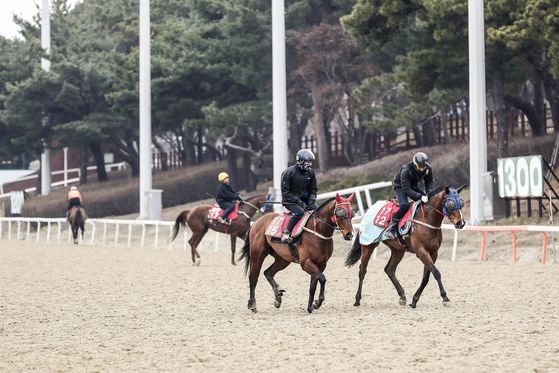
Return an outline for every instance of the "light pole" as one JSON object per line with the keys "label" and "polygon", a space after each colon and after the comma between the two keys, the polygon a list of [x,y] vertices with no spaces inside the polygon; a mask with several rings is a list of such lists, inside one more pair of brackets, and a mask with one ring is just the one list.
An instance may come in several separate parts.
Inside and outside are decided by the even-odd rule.
{"label": "light pole", "polygon": [[139,183],[140,213],[138,219],[149,219],[148,215],[149,209],[148,205],[149,201],[147,193],[152,189],[151,148],[151,99],[150,76],[150,0],[140,0],[139,15],[139,42],[140,46],[139,65],[139,103],[140,107],[139,114],[140,118],[139,143],[139,175],[140,179]]}
{"label": "light pole", "polygon": [[[273,170],[275,197],[276,202],[281,200],[281,174],[288,164],[287,147],[287,119],[286,86],[286,64],[285,41],[285,15],[284,0],[272,0],[272,43],[273,65]],[[275,205],[276,211],[281,210],[281,205]]]}
{"label": "light pole", "polygon": [[484,208],[483,177],[487,170],[486,112],[485,69],[484,17],[484,5],[483,0],[468,0],[469,56],[469,89],[470,111],[469,119],[470,163],[470,201],[471,205],[470,220],[471,224],[478,224],[484,220]]}
{"label": "light pole", "polygon": [[[50,155],[50,151],[49,146],[51,145],[47,143],[47,139],[42,138],[43,152],[41,155],[41,195],[48,195],[51,190],[51,178]],[[50,53],[50,19],[49,0],[42,0],[41,17],[41,47],[48,56]],[[50,71],[50,61],[45,58],[41,58],[41,66],[44,71]],[[48,125],[48,117],[46,114],[42,119],[42,127],[43,131]]]}

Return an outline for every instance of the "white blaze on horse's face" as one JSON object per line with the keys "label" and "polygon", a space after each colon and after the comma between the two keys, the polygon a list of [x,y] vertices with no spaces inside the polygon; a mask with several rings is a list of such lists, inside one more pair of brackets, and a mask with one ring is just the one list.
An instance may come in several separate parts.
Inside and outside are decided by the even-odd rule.
{"label": "white blaze on horse's face", "polygon": [[349,198],[345,199],[338,194],[336,194],[336,205],[335,205],[333,218],[339,228],[342,232],[343,236],[345,240],[351,240],[353,237],[353,230],[352,221],[353,213],[351,205],[351,202],[355,194],[356,193],[352,193]]}

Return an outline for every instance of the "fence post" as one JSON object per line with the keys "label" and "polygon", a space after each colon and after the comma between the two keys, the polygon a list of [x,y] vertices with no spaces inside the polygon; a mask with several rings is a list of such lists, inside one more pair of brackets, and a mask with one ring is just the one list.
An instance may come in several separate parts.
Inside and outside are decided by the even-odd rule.
{"label": "fence post", "polygon": [[480,262],[483,262],[485,259],[485,254],[486,236],[486,232],[484,231],[481,232],[482,236],[482,240],[480,256]]}
{"label": "fence post", "polygon": [[454,239],[453,246],[451,262],[452,261],[454,262],[456,257],[457,247],[458,235],[458,231],[456,228],[454,231]]}
{"label": "fence post", "polygon": [[36,242],[39,242],[40,234],[40,229],[41,225],[40,221],[37,221],[37,229]]}
{"label": "fence post", "polygon": [[513,259],[513,263],[516,263],[517,259],[517,252],[516,237],[516,233],[515,231],[511,231],[512,236],[513,254],[512,253]]}
{"label": "fence post", "polygon": [[543,239],[542,254],[541,261],[542,265],[544,265],[546,264],[547,254],[547,232],[543,232]]}
{"label": "fence post", "polygon": [[130,248],[131,244],[132,230],[132,226],[130,222],[128,225],[128,233],[127,248]]}

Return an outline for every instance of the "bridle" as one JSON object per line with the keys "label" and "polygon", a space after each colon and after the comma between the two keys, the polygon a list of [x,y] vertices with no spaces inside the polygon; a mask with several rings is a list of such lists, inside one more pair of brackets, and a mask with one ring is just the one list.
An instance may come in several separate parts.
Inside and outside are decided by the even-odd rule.
{"label": "bridle", "polygon": [[[459,197],[453,199],[449,199],[449,194],[447,194],[443,201],[443,206],[442,211],[438,209],[431,205],[425,205],[435,211],[442,216],[446,217],[454,223],[449,215],[454,211],[459,210],[460,214],[461,220],[463,220],[462,212],[461,209],[463,205],[463,200]],[[432,229],[436,230],[440,230],[442,228],[439,226],[437,227],[430,224],[424,222],[424,206],[422,203],[421,207],[422,213],[422,220],[410,219],[413,223],[425,226]],[[458,205],[458,207],[455,206]]]}
{"label": "bridle", "polygon": [[330,217],[330,221],[327,221],[318,217],[316,213],[318,210],[313,211],[311,214],[313,221],[313,230],[303,226],[303,230],[304,230],[326,240],[334,238],[333,236],[327,237],[322,235],[316,231],[316,223],[317,221],[331,228],[335,231],[341,231],[342,229],[339,224],[339,222],[349,219],[353,218],[353,212],[351,206],[351,201],[345,200],[341,202],[336,201],[334,206],[333,213]]}

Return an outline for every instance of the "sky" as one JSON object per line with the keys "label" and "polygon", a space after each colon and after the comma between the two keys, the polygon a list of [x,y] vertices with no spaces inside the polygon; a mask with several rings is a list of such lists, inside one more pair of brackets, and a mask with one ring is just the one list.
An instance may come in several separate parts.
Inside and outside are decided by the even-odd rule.
{"label": "sky", "polygon": [[[0,35],[10,38],[16,36],[18,32],[18,28],[14,23],[12,19],[14,14],[21,16],[27,20],[31,20],[33,16],[38,12],[37,5],[42,5],[42,0],[0,0]],[[78,0],[69,0],[69,4],[74,5]]]}

